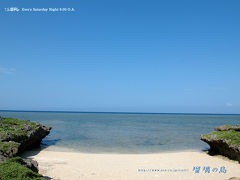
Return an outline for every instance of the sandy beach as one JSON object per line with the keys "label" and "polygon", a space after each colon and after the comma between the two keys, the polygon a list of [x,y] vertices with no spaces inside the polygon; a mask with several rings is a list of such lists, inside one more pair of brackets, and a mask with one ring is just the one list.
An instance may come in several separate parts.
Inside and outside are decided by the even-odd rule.
{"label": "sandy beach", "polygon": [[[57,151],[50,151],[47,149],[40,151],[29,151],[23,156],[37,160],[39,165],[40,173],[55,180],[156,180],[162,179],[165,180],[188,180],[192,179],[197,180],[224,180],[233,177],[240,177],[240,165],[237,161],[233,161],[221,156],[211,156],[204,152],[175,152],[152,154],[92,154],[75,152]],[[193,171],[195,166],[200,166],[200,170],[198,174]],[[210,173],[204,171],[204,167],[210,167]],[[226,173],[224,170],[225,167]],[[224,168],[220,168],[224,166]]]}

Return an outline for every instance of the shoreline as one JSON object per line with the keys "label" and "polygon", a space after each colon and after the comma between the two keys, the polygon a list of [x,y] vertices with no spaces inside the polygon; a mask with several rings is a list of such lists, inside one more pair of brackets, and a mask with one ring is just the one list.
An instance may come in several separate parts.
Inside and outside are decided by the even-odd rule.
{"label": "shoreline", "polygon": [[[95,179],[104,180],[119,180],[136,179],[141,180],[164,179],[164,180],[179,179],[189,180],[192,179],[196,180],[200,179],[223,180],[233,177],[240,177],[240,164],[236,161],[230,160],[222,156],[211,156],[205,152],[189,151],[167,152],[162,153],[140,154],[122,154],[100,153],[96,154],[92,153],[85,153],[74,151],[53,151],[48,148],[39,151],[33,150],[25,152],[22,156],[34,159],[38,162],[40,173],[47,177],[53,178],[55,180],[70,180],[68,179],[77,180],[97,180]],[[208,165],[211,169],[216,168],[220,169],[223,165],[227,171],[222,173],[216,172],[205,173],[202,168]],[[200,166],[201,168],[200,172],[196,174],[193,170],[194,166]],[[158,171],[146,171],[150,169]],[[172,172],[168,171],[172,168]],[[161,170],[165,170],[166,168],[167,172]]]}
{"label": "shoreline", "polygon": [[119,154],[126,155],[149,154],[155,154],[170,153],[187,152],[206,152],[210,149],[190,149],[170,150],[166,150],[155,152],[149,151],[136,151],[138,152],[132,151],[133,152],[129,151],[92,151],[90,152],[82,151],[76,148],[65,147],[53,145],[44,145],[40,144],[40,147],[35,147],[29,150],[30,151],[41,151],[46,150],[44,151],[62,152],[71,152],[87,154],[112,154],[121,155]]}

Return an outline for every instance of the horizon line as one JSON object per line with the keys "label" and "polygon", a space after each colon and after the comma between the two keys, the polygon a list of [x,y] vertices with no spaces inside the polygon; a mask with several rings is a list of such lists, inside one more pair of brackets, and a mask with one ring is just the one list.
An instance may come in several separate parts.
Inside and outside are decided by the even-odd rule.
{"label": "horizon line", "polygon": [[239,113],[200,113],[194,112],[196,113],[177,112],[130,112],[112,111],[76,111],[58,110],[0,110],[0,112],[44,112],[49,113],[53,112],[58,113],[97,113],[120,114],[174,114],[191,115],[240,115]]}

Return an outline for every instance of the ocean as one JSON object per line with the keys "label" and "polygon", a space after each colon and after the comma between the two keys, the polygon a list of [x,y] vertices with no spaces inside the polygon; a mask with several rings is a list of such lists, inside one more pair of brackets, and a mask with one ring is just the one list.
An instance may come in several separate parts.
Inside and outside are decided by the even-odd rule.
{"label": "ocean", "polygon": [[240,123],[240,115],[197,114],[165,114],[143,113],[109,113],[56,112],[29,112],[7,111],[0,111],[0,116],[18,118],[38,122],[44,125],[51,126],[53,127],[50,134],[44,139],[41,146],[44,148],[46,147],[50,150],[68,149],[75,151],[91,153],[156,153],[176,151],[202,151],[208,149],[208,145],[200,140],[200,135],[213,131],[216,126],[227,124],[235,125]]}

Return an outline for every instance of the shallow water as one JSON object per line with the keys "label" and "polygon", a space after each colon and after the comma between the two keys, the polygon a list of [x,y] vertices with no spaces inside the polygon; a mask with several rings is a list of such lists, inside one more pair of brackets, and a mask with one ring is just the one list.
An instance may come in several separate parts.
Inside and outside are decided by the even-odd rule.
{"label": "shallow water", "polygon": [[200,141],[200,135],[206,133],[210,132],[217,126],[224,124],[240,124],[240,115],[214,115],[192,114],[144,114],[122,113],[87,113],[65,112],[6,112],[0,111],[0,116],[17,118],[39,122],[45,125],[52,126],[53,128],[49,136],[46,137],[43,141],[43,145],[51,147],[49,149],[55,150],[58,148],[68,148],[82,152],[97,153],[154,153],[170,151],[183,151],[187,150],[200,151],[208,148],[208,145]]}

